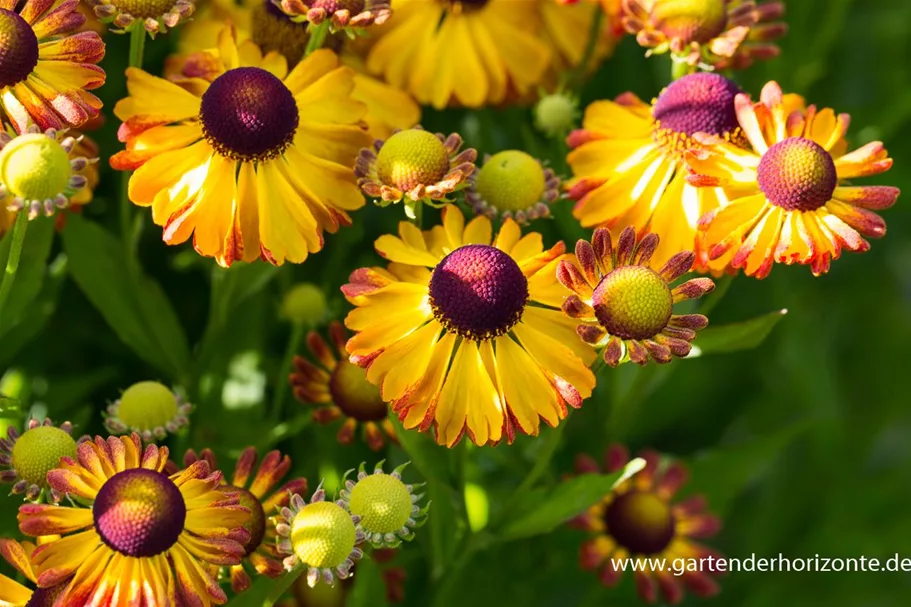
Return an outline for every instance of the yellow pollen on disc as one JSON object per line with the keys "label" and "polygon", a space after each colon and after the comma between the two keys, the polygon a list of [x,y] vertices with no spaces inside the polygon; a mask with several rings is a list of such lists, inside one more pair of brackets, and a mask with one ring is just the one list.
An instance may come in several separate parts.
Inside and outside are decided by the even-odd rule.
{"label": "yellow pollen on disc", "polygon": [[375,533],[392,533],[402,528],[410,517],[412,506],[411,495],[406,486],[401,480],[386,474],[375,474],[358,481],[351,491],[350,502],[351,513],[361,517],[361,525],[365,530]]}
{"label": "yellow pollen on disc", "polygon": [[525,210],[541,200],[546,186],[544,171],[536,159],[524,152],[516,150],[507,150],[496,154],[489,159],[478,173],[476,187],[477,191],[486,202],[494,207],[500,212]]}
{"label": "yellow pollen on disc", "polygon": [[334,568],[344,563],[354,548],[356,539],[356,529],[349,513],[333,502],[316,502],[307,505],[296,515],[291,525],[291,542],[295,553],[302,563],[314,568]]}
{"label": "yellow pollen on disc", "polygon": [[175,418],[178,412],[178,402],[173,392],[161,383],[150,381],[144,381],[129,387],[121,396],[117,417],[130,428],[144,430],[151,430],[164,426]]}
{"label": "yellow pollen on disc", "polygon": [[622,266],[607,274],[595,290],[593,297],[593,305],[598,320],[609,333],[624,339],[645,339],[653,337],[664,329],[672,313],[673,299],[668,283],[655,271],[643,266]]}
{"label": "yellow pollen on disc", "polygon": [[61,456],[76,458],[77,444],[70,434],[59,428],[52,426],[38,426],[22,434],[15,442],[12,452],[11,466],[20,479],[24,480],[33,485],[37,485],[43,488],[48,488],[46,478],[47,472],[58,467]]}
{"label": "yellow pollen on disc", "polygon": [[15,138],[0,151],[0,181],[13,196],[29,201],[50,199],[64,192],[71,176],[71,168],[69,162],[69,155],[59,142],[42,134],[26,134]]}
{"label": "yellow pollen on disc", "polygon": [[366,370],[347,361],[341,360],[333,371],[330,379],[329,388],[335,404],[348,416],[361,421],[378,421],[386,417],[387,406],[378,387],[367,380]]}
{"label": "yellow pollen on disc", "polygon": [[696,42],[702,44],[707,43],[725,30],[727,19],[725,4],[724,0],[657,0],[651,11],[651,18],[656,28],[670,38],[681,38],[685,43]]}
{"label": "yellow pollen on disc", "polygon": [[449,170],[450,166],[449,154],[444,145],[434,134],[418,129],[412,129],[397,132],[387,140],[377,154],[377,170],[380,181],[385,185],[408,191],[419,185],[429,186],[441,180]]}
{"label": "yellow pollen on disc", "polygon": [[157,18],[162,16],[175,7],[176,0],[112,0],[111,4],[120,10],[121,13],[128,14],[136,19],[143,20],[149,18]]}

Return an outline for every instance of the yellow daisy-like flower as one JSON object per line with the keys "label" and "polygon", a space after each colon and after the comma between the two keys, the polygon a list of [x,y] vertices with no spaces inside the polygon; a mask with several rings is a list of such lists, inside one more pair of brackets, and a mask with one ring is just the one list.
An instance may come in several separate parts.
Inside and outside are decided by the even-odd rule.
{"label": "yellow daisy-like flower", "polygon": [[[706,512],[706,500],[699,495],[675,502],[674,497],[688,479],[687,469],[677,461],[662,467],[659,454],[653,451],[644,451],[639,455],[647,462],[644,469],[616,487],[597,504],[571,522],[572,526],[589,533],[590,537],[580,548],[580,566],[586,570],[597,570],[603,586],[614,587],[622,578],[624,571],[613,564],[629,558],[636,559],[644,566],[634,573],[639,596],[647,603],[656,603],[659,588],[666,604],[674,605],[683,601],[685,589],[699,596],[708,597],[718,593],[719,587],[713,578],[721,572],[713,570],[686,571],[676,576],[670,569],[662,570],[653,569],[651,565],[664,559],[669,565],[676,559],[698,560],[721,555],[692,540],[714,536],[721,527],[720,519]],[[629,460],[628,451],[621,445],[612,445],[605,454],[605,468],[607,473],[622,470]],[[601,468],[594,459],[586,455],[579,455],[576,460],[577,473],[601,473]]]}
{"label": "yellow daisy-like flower", "polygon": [[623,230],[615,249],[608,229],[596,229],[591,243],[581,240],[577,242],[575,259],[562,260],[557,270],[557,279],[574,293],[563,302],[563,310],[570,317],[578,320],[577,334],[587,343],[604,348],[603,358],[611,367],[616,366],[625,358],[644,366],[650,358],[659,363],[669,363],[674,355],[682,357],[689,354],[696,331],[708,325],[707,317],[697,314],[673,315],[673,306],[679,302],[700,297],[714,289],[714,282],[708,278],[694,278],[671,289],[670,283],[690,270],[695,257],[691,251],[679,252],[656,271],[652,266],[652,258],[659,245],[659,236],[649,233],[638,244],[633,227]]}
{"label": "yellow daisy-like flower", "polygon": [[473,208],[477,214],[482,214],[492,218],[513,218],[520,224],[550,215],[550,205],[560,197],[560,180],[552,169],[544,167],[541,162],[521,150],[506,150],[485,158],[484,165],[474,171],[469,179],[469,188],[466,194],[466,200]]}
{"label": "yellow daisy-like flower", "polygon": [[168,477],[164,472],[169,450],[149,444],[144,451],[139,436],[99,438],[79,444],[76,459],[64,458],[59,468],[47,474],[50,487],[89,507],[38,505],[21,505],[18,517],[21,531],[28,536],[62,535],[61,539],[39,547],[32,556],[39,587],[47,588],[66,583],[57,602],[72,607],[107,604],[115,597],[125,604],[154,605],[194,604],[203,607],[227,602],[227,597],[209,571],[213,567],[238,564],[245,553],[244,546],[250,535],[243,527],[250,519],[250,511],[240,505],[236,496],[221,492],[222,475],[202,460]]}
{"label": "yellow daisy-like flower", "polygon": [[[602,4],[602,0],[585,0],[568,2],[564,0],[539,0],[539,7],[546,41],[553,51],[553,61],[549,71],[551,88],[565,72],[582,67],[588,72],[594,71],[600,63],[611,56],[623,33],[617,10],[607,13],[607,17],[598,31],[594,47],[585,66],[579,66],[585,58],[593,23],[596,18],[596,12]],[[619,1],[615,0],[616,9],[619,9]]]}
{"label": "yellow daisy-like flower", "polygon": [[[695,67],[699,65],[724,68],[747,66],[754,59],[778,56],[778,48],[768,42],[784,34],[787,28],[780,24],[762,24],[783,15],[784,7],[780,2],[761,4],[753,0],[623,0],[623,25],[629,33],[635,35],[638,43],[649,50],[649,54],[670,52],[674,60]],[[758,24],[757,33],[750,33]],[[735,60],[739,50],[741,57]]]}
{"label": "yellow daisy-like flower", "polygon": [[[250,587],[252,581],[244,563],[249,564],[256,573],[272,578],[280,576],[283,571],[280,555],[276,546],[277,533],[275,527],[276,521],[272,514],[280,508],[289,505],[291,494],[307,492],[307,482],[306,478],[295,478],[276,488],[277,484],[286,476],[292,465],[290,457],[275,450],[267,453],[257,469],[258,454],[253,446],[243,451],[237,461],[233,476],[221,489],[237,497],[240,505],[248,509],[252,515],[244,526],[250,537],[244,543],[244,562],[229,567],[228,574],[233,592],[240,593]],[[205,449],[198,455],[191,449],[184,456],[184,467],[188,467],[201,460],[207,462],[211,470],[218,469],[216,458],[211,450]]]}
{"label": "yellow daisy-like flower", "polygon": [[698,189],[687,184],[684,151],[698,145],[693,136],[701,132],[719,136],[737,145],[746,144],[736,117],[734,100],[740,89],[732,82],[717,74],[702,73],[682,77],[668,86],[649,107],[629,92],[615,101],[597,101],[587,108],[582,129],[572,132],[567,141],[572,150],[567,159],[575,177],[568,182],[569,196],[577,201],[573,214],[584,227],[608,227],[616,238],[625,226],[634,226],[640,236],[647,232],[659,234],[661,243],[655,254],[655,263],[664,263],[679,251],[692,250],[697,253],[696,270],[719,272],[726,267],[725,258],[711,264],[698,239],[697,225],[700,217],[726,203],[727,199],[720,188]]}
{"label": "yellow daisy-like flower", "polygon": [[[295,23],[270,0],[247,0],[239,5],[230,0],[214,0],[203,5],[191,22],[182,27],[179,44],[180,54],[169,58],[166,63],[165,77],[191,88],[197,78],[213,78],[218,76],[207,65],[205,59],[193,54],[202,51],[217,55],[217,36],[227,19],[236,27],[238,42],[252,40],[265,53],[276,51],[286,58],[291,69],[303,58],[309,37],[306,23]],[[395,130],[411,128],[420,121],[421,108],[409,94],[369,75],[360,57],[351,51],[348,38],[330,37],[326,42],[326,46],[338,53],[340,62],[356,71],[351,97],[367,105],[367,113],[363,118],[373,139],[387,139]]]}
{"label": "yellow daisy-like flower", "polygon": [[149,442],[155,439],[161,440],[185,427],[189,424],[188,414],[193,410],[192,404],[184,402],[180,395],[158,382],[144,381],[132,385],[124,391],[121,397],[108,406],[105,415],[105,428],[113,434],[128,432],[137,432],[145,442]]}
{"label": "yellow daisy-like flower", "polygon": [[0,115],[13,125],[17,132],[24,133],[33,121],[43,130],[78,126],[99,115],[102,102],[88,91],[104,85],[105,73],[97,64],[103,58],[105,46],[96,32],[75,32],[86,20],[77,10],[78,1],[36,0],[0,0]]}
{"label": "yellow daisy-like flower", "polygon": [[277,546],[281,554],[287,555],[283,562],[286,570],[290,571],[300,566],[307,567],[306,583],[312,588],[321,580],[326,584],[334,585],[336,578],[344,580],[348,577],[355,562],[363,557],[363,552],[358,546],[363,543],[366,537],[363,531],[357,528],[361,518],[351,514],[343,501],[327,502],[325,492],[320,485],[314,493],[309,504],[298,494],[292,495],[288,506],[282,508],[276,519],[276,529],[279,536]]}
{"label": "yellow daisy-like flower", "polygon": [[708,135],[696,137],[704,147],[687,153],[687,163],[692,174],[687,179],[693,185],[712,188],[720,186],[730,192],[731,203],[706,215],[700,221],[699,229],[704,233],[704,246],[710,258],[730,257],[732,268],[743,268],[747,275],[763,278],[769,274],[774,263],[810,265],[814,275],[824,274],[844,250],[863,252],[871,246],[863,237],[879,238],[885,235],[886,224],[876,211],[892,207],[900,192],[892,186],[850,186],[845,180],[882,173],[893,165],[881,141],[873,142],[845,155],[843,139],[849,125],[849,115],[835,115],[831,109],[816,110],[815,106],[789,110],[789,104],[777,83],[771,82],[764,87],[759,102],[754,104],[746,94],[737,95],[736,103],[738,120],[753,149],[747,150]]}
{"label": "yellow daisy-like flower", "polygon": [[77,444],[72,435],[72,424],[65,422],[58,427],[49,419],[45,417],[44,421],[30,418],[22,435],[11,425],[7,430],[7,438],[0,440],[0,465],[4,468],[0,473],[0,482],[13,484],[11,494],[25,494],[25,499],[32,501],[39,500],[45,492],[50,501],[59,502],[62,497],[58,492],[52,489],[47,480],[47,473],[58,467],[61,457],[72,457],[76,455]]}
{"label": "yellow daisy-like flower", "polygon": [[430,133],[418,127],[397,132],[387,140],[376,140],[371,148],[365,148],[360,151],[355,169],[359,186],[367,196],[378,199],[377,203],[383,206],[404,200],[409,217],[414,217],[414,207],[422,202],[449,203],[448,195],[466,186],[468,179],[475,169],[476,150],[471,148],[461,151],[462,139],[456,132],[447,136]]}
{"label": "yellow daisy-like flower", "polygon": [[362,29],[375,24],[380,25],[387,21],[392,14],[389,0],[281,0],[279,5],[284,12],[296,21],[305,22],[318,26],[328,20],[332,32],[342,31],[350,28],[354,30]]}
{"label": "yellow daisy-like flower", "polygon": [[334,232],[351,221],[348,213],[365,205],[354,179],[353,169],[357,152],[370,141],[360,122],[367,108],[351,97],[353,70],[339,66],[336,55],[328,50],[316,51],[288,73],[286,60],[276,52],[263,55],[254,43],[237,44],[233,28],[225,27],[219,39],[218,76],[211,83],[198,78],[202,94],[196,94],[168,81],[134,68],[126,70],[130,96],[116,104],[115,113],[124,122],[119,133],[128,148],[112,157],[111,165],[120,170],[136,169],[130,179],[129,196],[136,205],[152,207],[152,221],[164,228],[163,239],[169,244],[180,244],[193,236],[194,247],[201,255],[214,257],[220,265],[228,266],[236,260],[252,261],[260,257],[278,266],[286,261],[299,263],[324,246],[323,231]]}
{"label": "yellow daisy-like flower", "polygon": [[388,417],[388,405],[383,399],[378,388],[367,380],[365,370],[349,362],[345,345],[349,336],[340,322],[334,321],[329,325],[329,333],[335,352],[317,332],[310,332],[307,337],[307,345],[316,363],[311,362],[299,356],[294,357],[294,370],[289,379],[295,396],[300,402],[319,405],[312,416],[319,424],[327,424],[340,418],[346,418],[338,432],[337,439],[341,444],[349,445],[353,442],[358,425],[363,425],[365,442],[374,451],[379,451],[385,446],[384,431],[390,440],[396,441],[394,427]]}
{"label": "yellow daisy-like flower", "polygon": [[513,440],[517,431],[536,436],[541,418],[554,427],[567,415],[567,405],[578,408],[594,387],[595,379],[588,367],[596,354],[574,334],[575,323],[556,309],[563,303],[564,291],[556,281],[556,267],[565,254],[562,242],[545,251],[540,233],[522,236],[517,222],[507,219],[495,237],[489,219],[478,216],[467,224],[458,208],[448,205],[443,211],[443,225],[424,232],[406,221],[399,224],[399,236],[384,235],[374,243],[379,254],[391,262],[387,268],[365,268],[354,271],[342,291],[356,308],[346,317],[346,325],[358,334],[346,343],[352,361],[367,368],[367,379],[381,387],[382,394],[406,427],[426,430],[435,425],[438,443],[452,447],[466,433],[477,445]]}
{"label": "yellow daisy-like flower", "polygon": [[376,465],[373,474],[367,474],[364,462],[360,466],[355,480],[350,480],[346,477],[354,470],[347,471],[344,478],[344,489],[340,490],[339,498],[353,515],[360,517],[356,528],[364,532],[366,541],[376,548],[397,548],[403,541],[410,541],[415,537],[414,529],[426,523],[430,503],[422,507],[418,505],[424,494],[415,494],[414,489],[423,485],[405,484],[402,480],[402,472],[409,463],[402,464],[387,475],[383,470],[381,465],[385,462],[381,461]]}
{"label": "yellow daisy-like flower", "polygon": [[369,52],[366,65],[372,73],[381,74],[390,84],[408,91],[422,103],[441,109],[449,105],[473,107],[501,103],[514,96],[524,96],[540,85],[551,60],[551,51],[539,35],[541,24],[536,0],[395,0],[395,14]]}
{"label": "yellow daisy-like flower", "polygon": [[43,133],[33,124],[25,133],[12,137],[4,132],[0,132],[0,202],[8,212],[25,211],[32,220],[40,215],[49,216],[70,206],[71,202],[89,183],[90,166],[97,162],[98,157],[88,158],[77,155],[80,150],[77,138],[67,135],[65,130],[49,129]]}
{"label": "yellow daisy-like flower", "polygon": [[[0,605],[7,607],[52,607],[63,588],[62,585],[46,588],[37,588],[33,590],[4,575],[0,574]],[[32,556],[36,548],[35,544],[28,542],[21,542],[3,537],[0,541],[0,555],[15,569],[31,583],[37,585],[37,575],[32,563]]]}
{"label": "yellow daisy-like flower", "polygon": [[192,15],[195,9],[194,0],[86,0],[93,9],[96,16],[103,22],[111,22],[123,32],[140,26],[153,36],[159,33],[164,33]]}

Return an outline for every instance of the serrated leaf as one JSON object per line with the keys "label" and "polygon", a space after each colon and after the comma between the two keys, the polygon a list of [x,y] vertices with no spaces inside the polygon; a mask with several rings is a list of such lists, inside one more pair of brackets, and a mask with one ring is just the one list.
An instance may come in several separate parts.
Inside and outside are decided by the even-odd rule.
{"label": "serrated leaf", "polygon": [[169,301],[157,283],[145,276],[137,276],[130,269],[121,243],[110,233],[87,219],[75,215],[70,217],[63,233],[64,247],[70,259],[70,274],[83,292],[123,342],[141,358],[170,375],[172,380],[178,380],[186,374],[190,358],[189,349],[184,332]]}
{"label": "serrated leaf", "polygon": [[585,474],[566,480],[549,490],[538,490],[530,492],[515,506],[516,514],[498,535],[500,541],[509,541],[549,533],[560,525],[581,514],[602,499],[620,482],[633,475],[644,467],[645,463],[641,458],[636,458],[628,463],[624,470],[609,474]]}
{"label": "serrated leaf", "polygon": [[693,358],[707,354],[726,353],[756,348],[764,341],[778,323],[787,313],[787,309],[781,309],[743,322],[717,326],[711,326],[699,332],[688,358]]}

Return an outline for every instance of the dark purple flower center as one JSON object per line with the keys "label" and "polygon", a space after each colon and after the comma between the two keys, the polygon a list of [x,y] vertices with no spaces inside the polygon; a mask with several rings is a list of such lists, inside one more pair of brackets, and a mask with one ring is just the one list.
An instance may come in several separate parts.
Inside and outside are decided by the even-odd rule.
{"label": "dark purple flower center", "polygon": [[249,162],[268,160],[281,154],[291,142],[299,123],[299,113],[294,97],[281,80],[265,70],[254,67],[242,67],[227,71],[213,81],[202,97],[200,117],[206,139],[220,155],[236,160]]}
{"label": "dark purple flower center", "polygon": [[831,155],[823,148],[811,140],[800,137],[792,137],[771,146],[761,159],[757,171],[757,181],[761,190],[772,204],[788,211],[812,211],[825,205],[831,198],[838,181],[835,165]]}
{"label": "dark purple flower center", "polygon": [[241,506],[247,508],[251,514],[250,518],[244,527],[250,534],[250,539],[244,544],[245,552],[245,556],[254,552],[262,543],[265,536],[266,526],[266,518],[264,510],[260,501],[257,497],[247,490],[242,488],[228,485],[219,489],[227,493],[235,493]]}
{"label": "dark purple flower center", "polygon": [[508,255],[495,247],[484,245],[465,245],[448,254],[434,269],[430,283],[430,301],[436,319],[447,329],[474,341],[489,339],[506,333],[520,320],[529,296],[527,280],[516,262]]}
{"label": "dark purple flower center", "polygon": [[653,555],[662,552],[671,542],[675,534],[675,520],[668,504],[652,492],[631,491],[616,497],[607,508],[604,517],[608,532],[618,544],[633,554]]}
{"label": "dark purple flower center", "polygon": [[36,588],[28,602],[26,603],[25,607],[52,607],[60,593],[66,588],[67,584],[63,583],[49,588]]}
{"label": "dark purple flower center", "polygon": [[24,81],[37,65],[39,56],[37,37],[29,24],[17,13],[9,10],[0,8],[0,89]]}
{"label": "dark purple flower center", "polygon": [[735,110],[734,99],[741,91],[735,83],[717,74],[711,73],[696,73],[679,78],[664,89],[656,101],[652,111],[660,129],[666,129],[689,137],[698,132],[721,136],[732,133],[739,127]]}
{"label": "dark purple flower center", "polygon": [[119,472],[106,481],[99,491],[93,506],[95,528],[104,543],[112,549],[128,557],[150,557],[163,553],[175,544],[183,530],[186,517],[186,504],[177,486],[165,474],[152,470],[138,468]]}

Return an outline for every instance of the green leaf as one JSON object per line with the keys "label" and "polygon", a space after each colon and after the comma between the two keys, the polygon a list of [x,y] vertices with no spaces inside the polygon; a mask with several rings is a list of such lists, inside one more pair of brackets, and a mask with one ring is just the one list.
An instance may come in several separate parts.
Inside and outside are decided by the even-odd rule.
{"label": "green leaf", "polygon": [[180,381],[186,372],[190,361],[189,347],[183,330],[169,301],[157,283],[145,276],[136,276],[129,266],[120,242],[111,234],[87,219],[75,215],[70,217],[63,233],[64,247],[70,259],[70,272],[76,283],[122,341],[141,358],[170,375],[172,380]]}
{"label": "green leaf", "polygon": [[550,490],[537,490],[529,493],[515,506],[516,514],[497,537],[502,541],[509,541],[549,533],[565,522],[582,513],[598,502],[613,489],[615,485],[641,470],[646,463],[640,458],[636,458],[628,463],[624,470],[609,474],[585,474],[566,480]]}
{"label": "green leaf", "polygon": [[[22,348],[41,332],[57,308],[61,290],[66,276],[66,269],[67,263],[66,256],[61,254],[51,265],[46,273],[46,279],[43,264],[41,266],[41,290],[35,297],[30,300],[23,310],[18,322],[7,328],[0,335],[3,347],[0,351],[0,368],[8,367]],[[18,278],[11,295],[10,304],[12,304],[19,283]]]}
{"label": "green leaf", "polygon": [[346,607],[383,607],[387,606],[385,582],[382,577],[379,565],[368,557],[357,562],[354,575],[354,584],[350,594],[345,602]]}
{"label": "green leaf", "polygon": [[698,333],[690,354],[687,358],[694,358],[706,354],[727,353],[756,348],[765,340],[775,326],[787,313],[786,308],[742,322],[706,328]]}
{"label": "green leaf", "polygon": [[686,487],[687,494],[700,494],[706,497],[712,512],[723,517],[731,504],[750,484],[754,483],[774,465],[776,459],[792,441],[809,428],[810,422],[803,421],[784,427],[774,434],[749,442],[737,445],[717,447],[698,456],[690,463],[691,481]]}
{"label": "green leaf", "polygon": [[[31,306],[41,291],[45,279],[47,262],[54,236],[54,221],[50,218],[40,217],[30,222],[26,232],[15,282],[4,310],[3,324],[0,328],[0,339],[5,339],[5,334],[23,322],[24,317],[29,316]],[[5,268],[9,254],[12,231],[10,229],[0,246],[0,269]]]}

